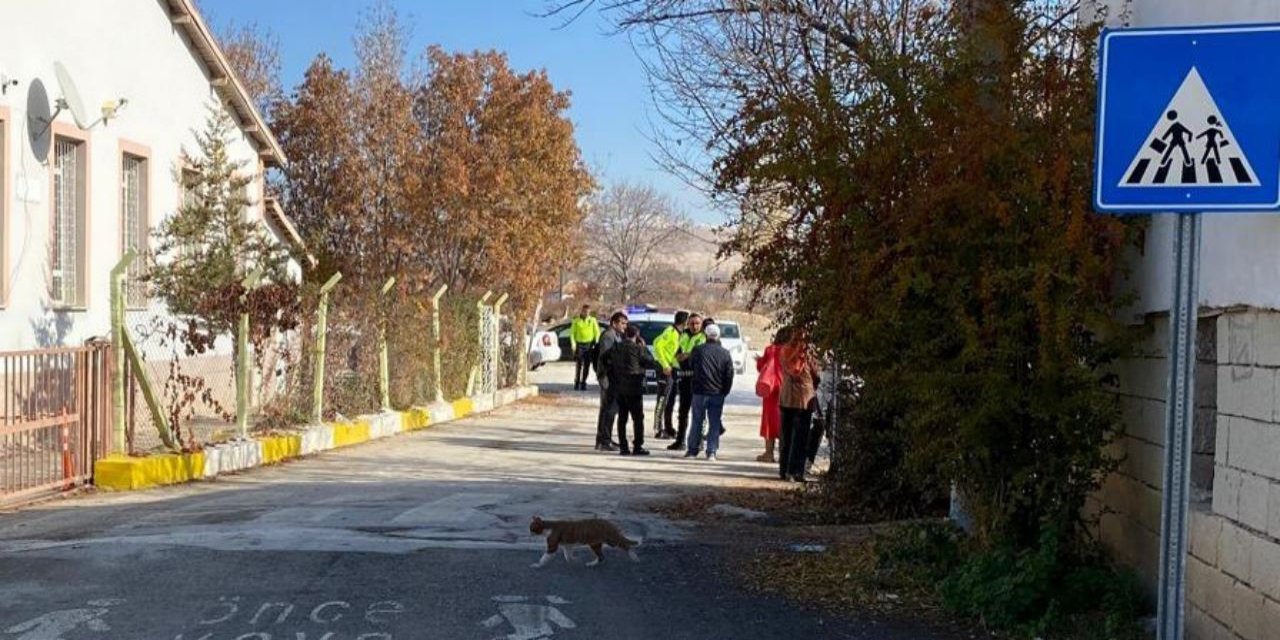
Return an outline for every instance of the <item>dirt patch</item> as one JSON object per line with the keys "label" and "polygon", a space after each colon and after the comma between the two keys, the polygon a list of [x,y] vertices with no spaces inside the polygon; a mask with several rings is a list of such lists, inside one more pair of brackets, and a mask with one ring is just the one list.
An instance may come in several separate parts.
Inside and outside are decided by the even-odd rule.
{"label": "dirt patch", "polygon": [[771,519],[777,514],[793,514],[804,508],[805,501],[801,491],[779,483],[776,488],[750,487],[736,487],[690,493],[668,500],[650,505],[652,510],[670,519],[712,523],[724,518],[708,511],[717,504],[725,504],[770,514]]}
{"label": "dirt patch", "polygon": [[[944,611],[934,591],[926,584],[883,569],[876,544],[910,522],[841,522],[847,515],[827,512],[813,486],[779,485],[775,488],[735,488],[688,494],[649,505],[652,510],[670,519],[696,523],[699,538],[707,543],[735,547],[735,553],[727,555],[726,573],[755,593],[782,596],[805,608],[822,613],[873,619],[892,625],[893,621],[919,623],[957,637],[985,638],[990,636]],[[767,514],[755,519],[726,516],[720,504]]]}

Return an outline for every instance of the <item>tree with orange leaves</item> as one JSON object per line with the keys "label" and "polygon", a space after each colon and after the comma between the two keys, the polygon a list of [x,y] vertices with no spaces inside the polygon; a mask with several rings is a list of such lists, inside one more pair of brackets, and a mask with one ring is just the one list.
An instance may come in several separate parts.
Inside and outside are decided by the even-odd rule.
{"label": "tree with orange leaves", "polygon": [[417,174],[423,179],[411,203],[414,219],[443,250],[428,253],[429,266],[442,282],[454,287],[476,286],[511,292],[517,308],[532,308],[540,294],[552,286],[559,258],[573,250],[583,218],[580,203],[593,184],[581,161],[572,124],[565,115],[569,105],[569,94],[555,90],[544,72],[514,73],[505,56],[494,51],[452,55],[433,47],[427,51],[425,80],[415,95],[414,118],[422,139]]}

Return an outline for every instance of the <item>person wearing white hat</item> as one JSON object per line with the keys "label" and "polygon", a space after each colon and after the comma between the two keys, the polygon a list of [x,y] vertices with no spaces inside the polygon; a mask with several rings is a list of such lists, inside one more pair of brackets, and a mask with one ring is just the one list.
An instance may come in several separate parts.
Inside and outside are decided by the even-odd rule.
{"label": "person wearing white hat", "polygon": [[706,458],[712,461],[716,461],[720,437],[723,427],[722,415],[726,397],[731,392],[734,375],[734,366],[731,355],[720,343],[720,328],[713,324],[703,329],[707,342],[694,349],[689,359],[692,374],[693,408],[693,419],[688,436],[686,458],[696,458],[701,450],[704,429],[709,419],[710,427],[706,434]]}

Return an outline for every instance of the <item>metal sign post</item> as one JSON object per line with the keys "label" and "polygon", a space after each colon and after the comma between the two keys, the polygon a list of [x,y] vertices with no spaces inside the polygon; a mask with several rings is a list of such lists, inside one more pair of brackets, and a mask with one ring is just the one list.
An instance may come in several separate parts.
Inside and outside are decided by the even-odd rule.
{"label": "metal sign post", "polygon": [[1094,203],[1097,211],[1115,213],[1176,212],[1169,359],[1162,502],[1158,627],[1160,640],[1181,640],[1184,636],[1186,554],[1188,547],[1188,502],[1194,402],[1201,213],[1248,212],[1280,209],[1280,118],[1273,107],[1280,102],[1280,66],[1269,62],[1280,57],[1280,25],[1229,26],[1109,30],[1103,33],[1099,47],[1098,116]]}
{"label": "metal sign post", "polygon": [[1194,406],[1194,380],[1196,360],[1200,234],[1200,215],[1196,213],[1176,214],[1176,228],[1174,242],[1174,288],[1170,319],[1169,378],[1166,403],[1162,506],[1160,572],[1158,603],[1158,637],[1162,640],[1176,640],[1184,637],[1186,552],[1188,547],[1188,501]]}

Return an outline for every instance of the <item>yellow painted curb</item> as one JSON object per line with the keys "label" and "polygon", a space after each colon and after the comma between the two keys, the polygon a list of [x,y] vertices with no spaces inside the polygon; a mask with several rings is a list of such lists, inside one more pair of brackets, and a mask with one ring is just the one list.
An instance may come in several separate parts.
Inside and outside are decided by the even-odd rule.
{"label": "yellow painted curb", "polygon": [[459,419],[471,414],[474,413],[474,406],[472,400],[469,398],[462,398],[452,402],[451,404],[454,412],[454,419]]}
{"label": "yellow painted curb", "polygon": [[275,464],[285,460],[299,457],[301,453],[302,440],[300,436],[293,435],[289,436],[267,437],[258,439],[262,447],[262,459],[264,464]]}
{"label": "yellow painted curb", "polygon": [[[143,457],[112,456],[95,462],[93,483],[104,490],[125,491],[182,483],[204,478],[205,456],[203,452],[182,454],[165,453]],[[286,435],[257,438],[262,454],[262,464],[272,464],[301,457],[302,435]],[[353,422],[331,424],[334,448],[346,447],[371,440],[371,424],[364,419]],[[399,413],[401,430],[406,432],[424,429],[434,424],[427,408],[417,407]],[[475,413],[475,406],[471,398],[461,398],[450,403],[455,420]]]}
{"label": "yellow painted curb", "polygon": [[353,423],[339,423],[332,425],[334,432],[334,447],[339,448],[365,442],[370,439],[370,427],[368,423],[363,421],[358,421]]}
{"label": "yellow painted curb", "polygon": [[138,458],[115,456],[95,462],[94,483],[97,487],[108,490],[126,491],[186,482],[203,477],[205,459],[203,452],[184,454],[164,454]]}
{"label": "yellow painted curb", "polygon": [[406,432],[424,429],[430,425],[430,419],[428,411],[424,408],[414,408],[407,411],[401,412],[401,427],[402,431]]}

